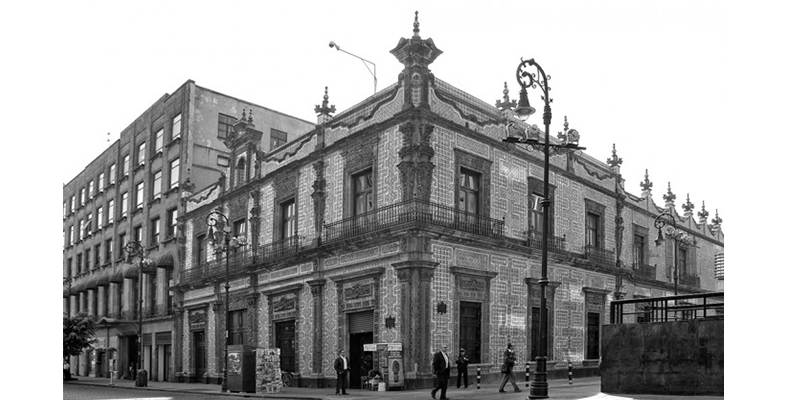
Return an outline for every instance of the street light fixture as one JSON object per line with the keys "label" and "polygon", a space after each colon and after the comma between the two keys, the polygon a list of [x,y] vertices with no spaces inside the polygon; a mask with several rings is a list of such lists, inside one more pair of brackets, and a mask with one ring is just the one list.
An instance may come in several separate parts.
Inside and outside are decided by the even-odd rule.
{"label": "street light fixture", "polygon": [[[374,63],[361,57],[342,49],[335,42],[331,41],[329,44],[329,48],[334,48],[338,51],[341,51],[352,56],[357,58],[361,60],[367,68],[373,77],[374,83],[374,95],[377,91],[377,85],[376,66]],[[372,69],[371,70],[367,64],[368,63],[372,65]]]}
{"label": "street light fixture", "polygon": [[[549,93],[548,76],[534,59],[521,61],[517,69],[517,81],[521,87],[519,105],[514,111],[516,115],[520,120],[524,121],[536,112],[532,106],[531,108],[526,88],[539,86],[543,92],[544,107],[543,120],[545,127],[544,143],[540,142],[538,138],[527,137],[527,129],[524,137],[510,136],[506,137],[502,142],[517,144],[521,144],[531,150],[541,146],[544,154],[544,185],[542,205],[543,209],[542,240],[542,258],[541,277],[539,281],[541,288],[540,294],[539,343],[533,382],[529,394],[529,399],[548,398],[547,367],[547,310],[546,289],[549,282],[547,277],[549,217],[549,209],[551,202],[549,195],[549,158],[551,151],[555,153],[586,149],[578,145],[579,136],[577,131],[573,129],[567,130],[560,135],[561,143],[550,144],[549,128],[552,116]],[[534,66],[537,70],[530,72],[526,71],[527,66]]]}
{"label": "street light fixture", "polygon": [[674,295],[678,296],[678,280],[679,276],[678,269],[678,265],[679,245],[690,246],[693,244],[690,236],[684,232],[677,229],[675,217],[668,211],[664,211],[655,218],[654,223],[655,228],[658,229],[658,236],[655,242],[656,246],[660,246],[664,241],[664,237],[662,233],[662,228],[669,222],[671,229],[663,229],[667,231],[666,236],[674,240],[674,267],[673,271],[674,291]]}
{"label": "street light fixture", "polygon": [[244,237],[230,237],[231,231],[228,217],[218,210],[214,210],[207,215],[206,222],[209,228],[209,235],[212,239],[215,249],[215,253],[224,252],[225,256],[225,333],[224,356],[223,379],[221,387],[222,392],[228,392],[228,348],[229,326],[229,261],[230,249],[236,250],[244,244]]}
{"label": "street light fixture", "polygon": [[131,256],[139,256],[139,261],[138,265],[139,273],[139,284],[140,288],[139,295],[138,320],[138,338],[139,344],[138,348],[137,373],[135,384],[138,387],[147,386],[147,372],[144,368],[143,363],[143,344],[142,327],[143,305],[143,269],[151,266],[156,263],[152,260],[145,257],[145,251],[142,245],[138,242],[129,242],[124,246],[124,251]]}

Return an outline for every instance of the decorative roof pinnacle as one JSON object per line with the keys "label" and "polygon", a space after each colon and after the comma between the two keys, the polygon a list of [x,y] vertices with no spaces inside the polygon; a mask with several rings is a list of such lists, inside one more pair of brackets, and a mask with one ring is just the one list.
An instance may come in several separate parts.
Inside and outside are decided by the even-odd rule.
{"label": "decorative roof pinnacle", "polygon": [[[615,144],[614,142],[612,152],[612,157],[607,159],[607,164],[608,164],[612,167],[617,167],[623,163],[623,159],[618,157],[617,154]],[[565,129],[568,125],[566,121],[566,116],[565,119]]]}
{"label": "decorative roof pinnacle", "polygon": [[671,189],[671,182],[668,182],[668,187],[667,192],[663,197],[666,203],[670,204],[674,204],[674,201],[676,197],[672,192]]}
{"label": "decorative roof pinnacle", "polygon": [[414,27],[413,32],[413,37],[419,38],[419,28],[418,15],[418,11],[415,11],[415,18],[413,26]]}
{"label": "decorative roof pinnacle", "polygon": [[702,201],[701,211],[698,211],[698,216],[700,220],[701,224],[702,223],[706,221],[709,214],[705,207],[705,203],[706,202]]}
{"label": "decorative roof pinnacle", "polygon": [[683,204],[682,207],[686,215],[691,215],[695,206],[694,205],[690,200],[689,198],[689,194],[687,193],[686,203]]}
{"label": "decorative roof pinnacle", "polygon": [[508,95],[509,91],[507,86],[507,82],[504,82],[503,101],[497,100],[496,103],[496,108],[503,110],[509,110],[513,109],[517,107],[517,100],[510,100]]}
{"label": "decorative roof pinnacle", "polygon": [[640,187],[641,187],[643,192],[650,192],[652,188],[653,184],[649,179],[649,172],[647,168],[645,174],[645,180],[640,183]]}
{"label": "decorative roof pinnacle", "polygon": [[328,92],[328,88],[326,85],[325,92],[323,98],[322,106],[318,105],[315,106],[315,112],[320,115],[329,115],[336,112],[335,105],[328,106],[329,100]]}

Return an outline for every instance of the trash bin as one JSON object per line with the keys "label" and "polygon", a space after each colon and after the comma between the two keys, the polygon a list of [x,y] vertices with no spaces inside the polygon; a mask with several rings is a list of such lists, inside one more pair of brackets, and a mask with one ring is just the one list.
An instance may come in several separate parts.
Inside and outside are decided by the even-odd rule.
{"label": "trash bin", "polygon": [[138,387],[146,387],[147,385],[147,371],[143,369],[139,369],[137,373],[135,386]]}

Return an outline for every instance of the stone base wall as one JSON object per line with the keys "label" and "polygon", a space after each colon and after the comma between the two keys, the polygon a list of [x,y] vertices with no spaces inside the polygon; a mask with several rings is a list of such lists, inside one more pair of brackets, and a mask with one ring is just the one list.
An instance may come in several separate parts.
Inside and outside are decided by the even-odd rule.
{"label": "stone base wall", "polygon": [[606,393],[629,394],[712,395],[724,395],[724,321],[708,319],[657,323],[603,325],[602,332],[601,392]]}

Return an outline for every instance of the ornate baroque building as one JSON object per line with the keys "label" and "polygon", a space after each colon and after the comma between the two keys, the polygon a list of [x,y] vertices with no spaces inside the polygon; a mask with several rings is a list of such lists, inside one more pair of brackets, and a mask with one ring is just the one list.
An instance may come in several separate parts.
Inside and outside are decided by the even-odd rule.
{"label": "ornate baroque building", "polygon": [[[609,304],[612,299],[667,296],[717,290],[724,239],[718,216],[709,222],[705,204],[697,216],[689,198],[678,212],[670,189],[661,208],[651,196],[652,184],[645,173],[640,196],[625,190],[616,149],[605,163],[583,153],[551,156],[550,188],[543,187],[543,154],[503,144],[510,129],[508,90],[494,107],[435,77],[429,67],[442,53],[431,39],[421,39],[416,21],[411,39],[402,38],[391,52],[403,66],[396,83],[335,116],[326,89],[316,125],[279,148],[267,148],[261,134],[270,121],[241,117],[225,140],[231,160],[225,179],[203,187],[180,203],[185,212],[178,218],[176,263],[174,335],[177,377],[182,380],[219,382],[223,375],[223,357],[227,323],[229,343],[280,349],[282,369],[293,371],[302,385],[327,386],[335,380],[332,362],[339,349],[346,349],[354,366],[350,384],[356,384],[375,360],[362,346],[371,343],[401,343],[406,387],[428,385],[433,351],[446,343],[451,349],[465,348],[475,364],[484,365],[483,373],[496,374],[506,342],[513,342],[523,360],[532,360],[537,350],[541,256],[541,199],[546,189],[552,200],[547,322],[548,358],[556,370],[570,361],[590,366],[600,359],[600,326],[609,321]],[[674,244],[653,245],[658,234],[652,222],[664,210],[674,216],[678,228],[690,236],[694,245],[679,248],[679,282],[673,282]],[[230,235],[245,245],[221,253],[207,222],[210,212],[221,211],[229,221]],[[228,317],[225,316],[226,280],[229,284]]]}
{"label": "ornate baroque building", "polygon": [[[220,180],[231,162],[229,153],[223,141],[239,118],[238,113],[244,108],[249,110],[246,117],[258,118],[265,133],[262,149],[276,148],[313,128],[314,124],[198,86],[190,79],[171,94],[165,94],[120,133],[120,139],[114,142],[63,188],[63,278],[63,311],[71,316],[84,311],[98,323],[96,347],[70,360],[73,375],[110,377],[109,358],[116,359],[117,378],[128,376],[128,368],[138,360],[139,303],[141,299],[142,315],[143,361],[151,380],[171,380],[182,367],[179,355],[181,336],[175,336],[174,287],[177,281],[184,235],[178,228],[178,221],[185,211],[182,198],[189,195],[195,187],[205,187]],[[129,256],[124,247],[131,242],[141,243],[145,257],[153,261],[139,279],[139,256]]]}

